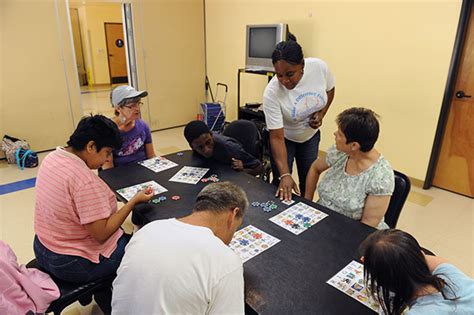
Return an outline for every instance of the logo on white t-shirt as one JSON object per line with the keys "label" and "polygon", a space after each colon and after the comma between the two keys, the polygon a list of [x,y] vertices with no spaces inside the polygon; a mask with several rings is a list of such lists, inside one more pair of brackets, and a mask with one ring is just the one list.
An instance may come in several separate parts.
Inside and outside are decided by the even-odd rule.
{"label": "logo on white t-shirt", "polygon": [[323,108],[325,103],[325,99],[320,93],[316,92],[306,92],[296,97],[291,110],[291,116],[294,121],[300,121],[310,117],[310,115]]}

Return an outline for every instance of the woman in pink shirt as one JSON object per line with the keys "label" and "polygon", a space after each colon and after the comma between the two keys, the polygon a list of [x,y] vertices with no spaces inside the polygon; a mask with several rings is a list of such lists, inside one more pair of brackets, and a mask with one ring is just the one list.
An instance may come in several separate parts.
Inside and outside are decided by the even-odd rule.
{"label": "woman in pink shirt", "polygon": [[126,204],[121,209],[117,209],[117,203],[113,192],[92,170],[98,169],[111,158],[112,150],[121,147],[120,133],[115,123],[102,115],[96,115],[83,118],[70,138],[66,148],[59,147],[44,159],[39,169],[36,182],[35,219],[35,232],[34,249],[36,258],[42,269],[59,278],[70,282],[83,283],[114,274],[120,263],[130,237],[119,228],[137,203],[148,201],[153,195],[151,190],[139,192]]}

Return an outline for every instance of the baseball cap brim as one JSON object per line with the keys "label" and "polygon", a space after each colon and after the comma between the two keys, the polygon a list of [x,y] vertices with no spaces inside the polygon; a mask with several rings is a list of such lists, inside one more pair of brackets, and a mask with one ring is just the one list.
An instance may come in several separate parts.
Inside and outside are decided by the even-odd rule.
{"label": "baseball cap brim", "polygon": [[140,97],[140,98],[145,97],[148,95],[148,91],[138,91],[133,88],[134,87],[128,86],[119,86],[112,91],[111,96],[111,101],[113,106],[117,106],[123,101],[128,99]]}
{"label": "baseball cap brim", "polygon": [[131,93],[125,98],[123,99],[128,99],[138,97],[145,97],[149,94],[148,93],[147,91],[136,91],[135,93]]}

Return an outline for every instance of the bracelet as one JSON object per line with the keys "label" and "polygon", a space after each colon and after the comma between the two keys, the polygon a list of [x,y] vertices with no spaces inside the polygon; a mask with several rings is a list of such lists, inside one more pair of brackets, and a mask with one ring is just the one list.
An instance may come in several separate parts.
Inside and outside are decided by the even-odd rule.
{"label": "bracelet", "polygon": [[291,174],[290,173],[287,173],[283,174],[277,178],[281,181],[282,178],[286,176],[291,176]]}

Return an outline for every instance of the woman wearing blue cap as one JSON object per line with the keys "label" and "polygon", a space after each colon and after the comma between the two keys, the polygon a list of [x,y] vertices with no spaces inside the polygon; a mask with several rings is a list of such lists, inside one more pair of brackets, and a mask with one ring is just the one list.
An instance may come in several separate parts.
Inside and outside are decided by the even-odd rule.
{"label": "woman wearing blue cap", "polygon": [[130,86],[119,86],[112,91],[111,96],[111,101],[115,111],[115,115],[112,119],[117,125],[120,131],[123,143],[120,149],[113,152],[113,159],[109,162],[103,165],[103,169],[111,168],[115,166],[119,166],[127,164],[139,162],[156,156],[154,150],[150,129],[146,122],[141,119],[140,109],[143,104],[140,99],[148,95],[148,91],[138,91]]}

